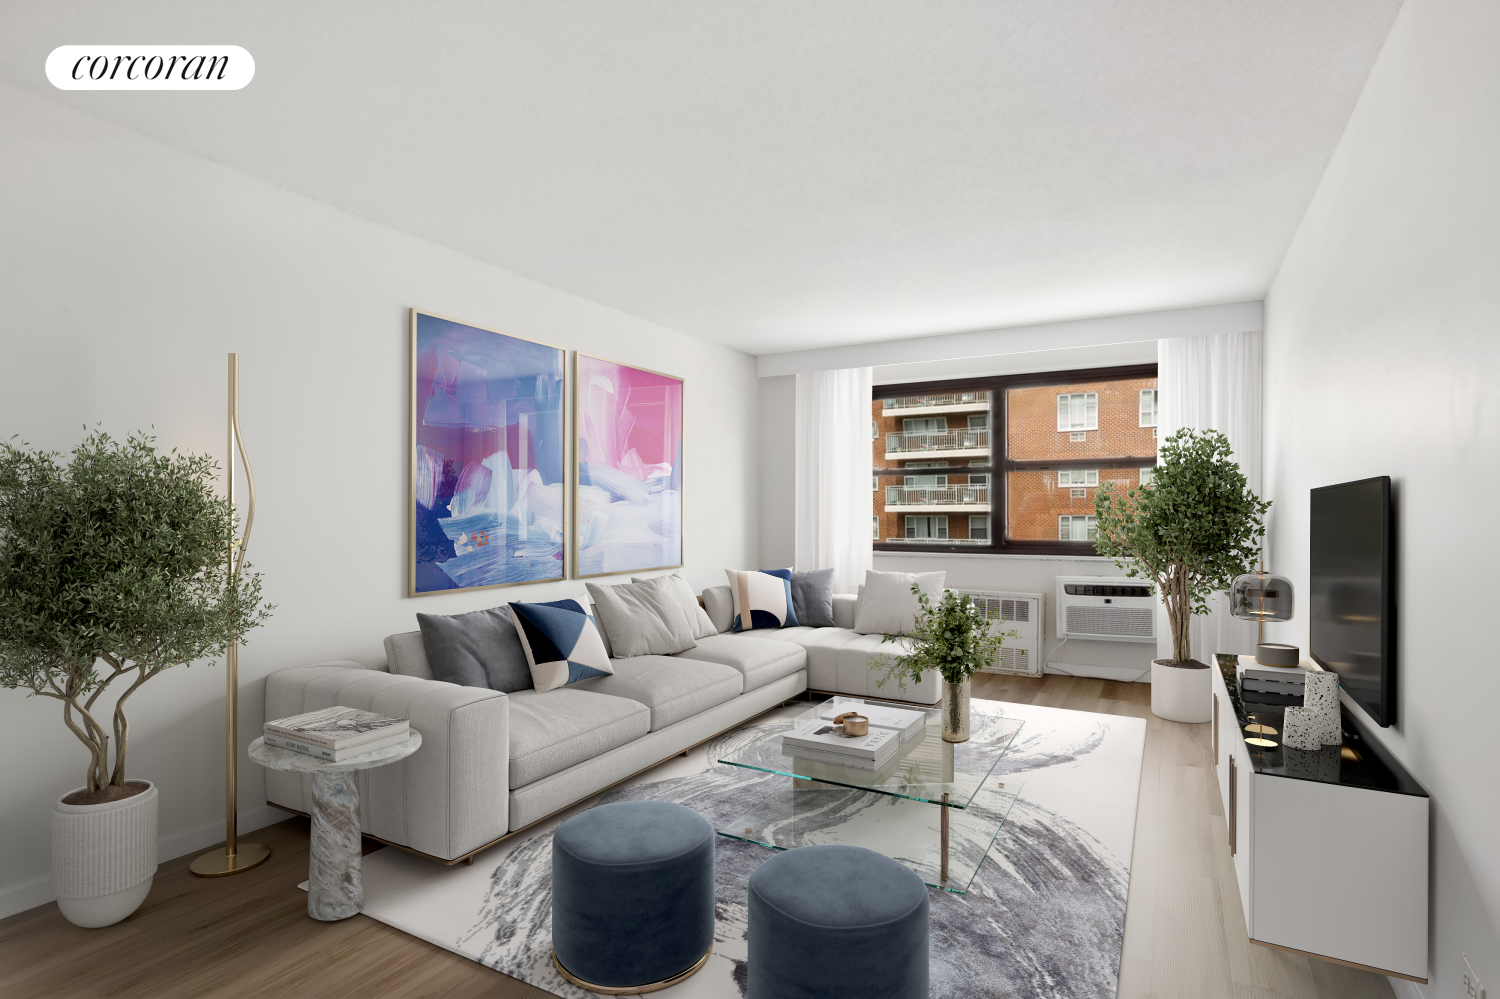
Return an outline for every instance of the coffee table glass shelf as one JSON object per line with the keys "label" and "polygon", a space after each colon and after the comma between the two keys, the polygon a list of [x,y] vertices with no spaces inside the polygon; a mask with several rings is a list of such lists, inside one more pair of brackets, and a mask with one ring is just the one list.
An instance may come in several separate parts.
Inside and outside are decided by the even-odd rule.
{"label": "coffee table glass shelf", "polygon": [[[858,845],[875,850],[908,865],[930,885],[960,894],[966,891],[1009,814],[1021,788],[1012,778],[1008,785],[990,777],[1022,727],[1022,720],[1005,716],[1002,702],[972,701],[970,740],[956,744],[942,741],[940,711],[927,709],[925,730],[903,745],[893,760],[873,771],[784,755],[780,737],[800,724],[827,715],[827,709],[856,710],[868,702],[860,698],[834,697],[774,727],[719,759],[720,763],[789,778],[788,784],[772,791],[745,814],[717,829],[721,835],[776,849],[831,843]],[[911,705],[869,701],[874,704],[911,709]]]}

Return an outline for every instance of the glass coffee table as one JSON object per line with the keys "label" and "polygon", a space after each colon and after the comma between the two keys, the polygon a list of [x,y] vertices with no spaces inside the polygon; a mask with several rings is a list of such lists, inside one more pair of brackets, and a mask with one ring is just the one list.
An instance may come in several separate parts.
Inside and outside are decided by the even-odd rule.
{"label": "glass coffee table", "polygon": [[[722,835],[776,849],[831,843],[865,846],[908,865],[930,885],[960,894],[967,890],[1004,823],[1021,789],[989,778],[1022,726],[1022,720],[1006,716],[1002,702],[974,701],[971,706],[971,739],[958,745],[942,741],[940,711],[896,703],[837,696],[822,702],[719,759],[720,763],[787,777],[789,781],[769,794],[746,813],[716,830]],[[922,711],[927,717],[925,729],[899,748],[894,759],[875,771],[784,755],[781,736],[804,722],[826,715],[827,709],[856,710],[866,704]]]}

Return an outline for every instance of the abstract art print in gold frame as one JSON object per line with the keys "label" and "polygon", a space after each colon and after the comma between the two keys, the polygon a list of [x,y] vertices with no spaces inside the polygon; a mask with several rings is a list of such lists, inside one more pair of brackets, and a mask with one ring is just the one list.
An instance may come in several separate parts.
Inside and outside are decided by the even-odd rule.
{"label": "abstract art print in gold frame", "polygon": [[566,350],[412,309],[410,335],[409,596],[566,579],[564,492],[565,470]]}
{"label": "abstract art print in gold frame", "polygon": [[683,378],[575,352],[574,398],[575,432],[574,565],[578,578],[679,567],[683,564]]}

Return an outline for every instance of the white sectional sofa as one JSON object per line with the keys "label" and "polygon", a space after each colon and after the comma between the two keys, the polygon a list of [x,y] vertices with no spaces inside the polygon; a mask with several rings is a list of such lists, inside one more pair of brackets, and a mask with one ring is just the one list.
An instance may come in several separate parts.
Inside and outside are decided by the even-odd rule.
{"label": "white sectional sofa", "polygon": [[[870,658],[893,650],[877,636],[854,634],[856,596],[834,596],[834,626],[731,632],[730,590],[727,586],[705,590],[700,600],[720,634],[698,639],[696,647],[672,656],[645,655],[611,660],[615,673],[541,693],[533,689],[508,693],[434,680],[419,630],[385,638],[385,667],[342,660],[274,672],[267,680],[265,715],[270,720],[339,704],[406,718],[424,737],[423,748],[403,762],[358,773],[361,829],[367,836],[445,863],[472,862],[473,854],[541,820],[808,691],[934,704],[941,698],[936,673],[903,692],[893,681],[878,690]],[[305,815],[312,811],[311,776],[267,770],[267,803]]]}

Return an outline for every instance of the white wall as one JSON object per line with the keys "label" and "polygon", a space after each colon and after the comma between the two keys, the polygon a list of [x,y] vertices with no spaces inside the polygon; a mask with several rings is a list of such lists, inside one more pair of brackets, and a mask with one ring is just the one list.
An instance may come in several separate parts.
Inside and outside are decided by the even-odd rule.
{"label": "white wall", "polygon": [[[583,591],[577,582],[405,599],[408,307],[415,306],[480,325],[685,376],[686,573],[697,588],[722,582],[720,569],[753,564],[759,548],[752,490],[756,468],[756,385],[751,357],[616,312],[295,195],[16,90],[0,86],[0,345],[0,434],[65,451],[96,421],[117,435],[154,426],[162,445],[221,455],[224,447],[225,353],[242,353],[243,427],[260,495],[250,554],[278,611],[268,626],[252,634],[242,655],[241,742],[246,745],[261,723],[264,675],[278,668],[336,658],[380,659],[382,636],[415,627],[413,612],[457,613],[512,599],[550,599]],[[160,782],[162,856],[178,855],[222,841],[222,666],[204,662],[157,678],[133,696],[130,775]],[[0,759],[7,760],[0,807],[0,916],[48,901],[51,801],[81,784],[86,757],[52,703],[0,690]],[[239,798],[246,828],[285,816],[264,806],[261,771],[241,757]]]}
{"label": "white wall", "polygon": [[[1500,700],[1500,669],[1495,662],[1493,567],[1500,559],[1494,512],[1500,488],[1500,114],[1500,7],[1490,0],[1407,0],[1266,302],[1265,483],[1274,503],[1270,565],[1307,590],[1309,488],[1381,474],[1393,476],[1398,528],[1398,724],[1378,735],[1424,784],[1433,803],[1432,983],[1420,989],[1425,997],[1461,997],[1464,952],[1492,996],[1500,989],[1500,782],[1500,742],[1493,737]],[[1307,645],[1307,617],[1280,627],[1280,639]]]}

